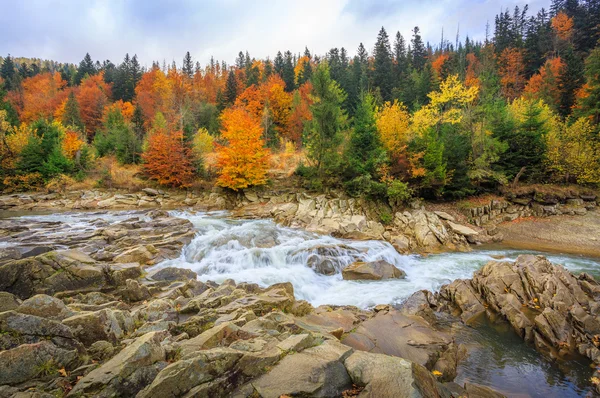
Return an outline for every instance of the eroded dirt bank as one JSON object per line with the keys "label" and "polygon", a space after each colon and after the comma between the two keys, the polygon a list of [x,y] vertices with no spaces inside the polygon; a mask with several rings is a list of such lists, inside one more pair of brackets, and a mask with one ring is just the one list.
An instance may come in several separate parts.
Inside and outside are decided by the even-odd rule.
{"label": "eroded dirt bank", "polygon": [[498,228],[504,235],[503,245],[515,248],[585,255],[589,256],[600,257],[600,211],[591,211],[581,216],[559,215],[550,217],[538,218],[532,217],[518,220],[514,222],[501,223]]}

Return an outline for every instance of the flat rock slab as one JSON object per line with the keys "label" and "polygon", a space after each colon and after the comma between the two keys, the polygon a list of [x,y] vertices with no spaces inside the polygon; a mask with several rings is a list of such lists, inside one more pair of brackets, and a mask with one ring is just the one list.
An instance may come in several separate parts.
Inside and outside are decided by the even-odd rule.
{"label": "flat rock slab", "polygon": [[372,262],[355,262],[342,270],[342,275],[344,280],[374,280],[397,279],[403,279],[406,275],[403,271],[397,268],[393,265],[383,260]]}

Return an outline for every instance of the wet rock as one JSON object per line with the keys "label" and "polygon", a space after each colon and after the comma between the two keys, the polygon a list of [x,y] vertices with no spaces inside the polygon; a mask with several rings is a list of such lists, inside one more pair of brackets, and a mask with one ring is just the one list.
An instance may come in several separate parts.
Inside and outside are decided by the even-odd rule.
{"label": "wet rock", "polygon": [[33,315],[55,320],[62,320],[76,314],[72,310],[67,307],[62,300],[47,295],[41,294],[40,295],[36,295],[26,300],[18,307],[17,312],[25,314]]}
{"label": "wet rock", "polygon": [[405,278],[406,274],[391,264],[390,264],[383,260],[378,261],[365,263],[366,262],[356,262],[343,269],[342,272],[343,279],[348,280],[374,280],[397,279]]}
{"label": "wet rock", "polygon": [[150,274],[149,273],[149,277],[157,281],[187,281],[191,279],[195,280],[197,278],[197,274],[194,271],[187,269],[175,267],[167,267],[159,270]]}
{"label": "wet rock", "polygon": [[350,387],[352,383],[343,363],[353,352],[351,348],[332,341],[326,341],[322,345],[307,349],[300,353],[286,356],[271,371],[252,382],[253,387],[262,398],[278,398],[283,395],[323,397],[340,396],[342,392]]}
{"label": "wet rock", "polygon": [[[596,363],[600,363],[600,351],[597,347],[596,336],[600,334],[600,313],[596,298],[600,293],[600,286],[594,279],[583,274],[578,279],[561,266],[552,264],[544,256],[520,255],[515,262],[490,262],[474,274],[472,280],[456,282],[440,289],[439,300],[446,300],[463,312],[463,319],[469,319],[473,314],[482,312],[485,307],[504,317],[522,338],[535,344],[538,349],[552,355],[573,352],[578,352],[586,356]],[[464,293],[457,294],[458,289]],[[457,284],[463,287],[457,289]]]}
{"label": "wet rock", "polygon": [[160,343],[166,336],[166,332],[151,332],[137,339],[118,354],[100,367],[90,372],[77,383],[68,395],[73,397],[84,396],[106,397],[119,396],[133,396],[152,380],[160,370],[152,365],[165,360],[165,352]]}
{"label": "wet rock", "polygon": [[469,398],[507,398],[503,395],[493,390],[488,387],[480,385],[473,383],[465,383],[465,390]]}
{"label": "wet rock", "polygon": [[452,380],[456,375],[456,368],[458,361],[458,350],[452,338],[447,334],[434,330],[426,321],[419,317],[404,315],[394,310],[385,313],[381,312],[358,326],[355,331],[344,337],[341,342],[358,350],[384,354],[404,358],[432,370],[437,370],[442,373],[444,380]]}

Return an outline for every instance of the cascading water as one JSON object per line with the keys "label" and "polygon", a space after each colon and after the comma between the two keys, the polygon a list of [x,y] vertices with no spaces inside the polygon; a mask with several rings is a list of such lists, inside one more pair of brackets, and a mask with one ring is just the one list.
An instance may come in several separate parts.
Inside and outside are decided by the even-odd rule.
{"label": "cascading water", "polygon": [[[400,255],[389,243],[381,241],[360,241],[344,240],[279,226],[268,220],[236,220],[226,218],[226,213],[198,213],[174,211],[172,215],[190,220],[198,231],[197,235],[183,251],[179,258],[161,263],[157,267],[175,266],[192,269],[198,273],[200,280],[221,282],[226,279],[233,279],[237,282],[250,282],[265,286],[281,282],[292,282],[297,298],[306,300],[316,306],[324,304],[339,305],[353,305],[364,308],[379,304],[398,303],[416,291],[423,289],[434,291],[444,284],[460,278],[470,278],[473,272],[488,261],[500,256],[514,259],[522,251],[482,251],[467,253],[450,253],[425,257],[410,255]],[[346,266],[356,261],[371,261],[385,260],[406,272],[406,278],[399,280],[371,281],[347,281],[342,279],[341,270]],[[549,256],[552,261],[563,264],[574,271],[593,271],[598,265],[594,261],[567,257]]]}
{"label": "cascading water", "polygon": [[[398,303],[419,289],[437,290],[443,284],[459,278],[470,278],[474,271],[491,259],[513,260],[525,251],[502,248],[466,253],[447,253],[425,257],[399,255],[387,242],[343,240],[279,226],[268,220],[242,220],[228,219],[225,212],[203,213],[176,211],[172,215],[190,220],[197,229],[197,235],[177,259],[159,263],[156,267],[176,266],[196,270],[201,280],[212,280],[220,282],[230,277],[238,282],[254,282],[264,286],[288,281],[294,284],[296,298],[309,300],[315,306],[323,304],[355,305],[364,308],[379,304]],[[546,397],[550,396],[571,397],[584,396],[592,391],[588,380],[592,372],[586,361],[557,364],[542,360],[534,348],[524,343],[507,324],[501,323],[462,329],[456,339],[469,347],[469,356],[459,367],[456,382],[472,381],[508,392],[510,396]],[[106,212],[79,212],[17,215],[0,213],[0,218],[9,218],[13,226],[27,226],[26,233],[20,234],[17,240],[0,239],[0,252],[15,245],[48,246],[59,248],[71,248],[94,237],[98,227],[130,221],[147,217],[144,211],[110,211]],[[381,259],[393,264],[407,273],[406,279],[381,281],[344,281],[341,276],[342,268],[355,261],[373,261]],[[572,256],[563,256],[544,253],[552,262],[562,264],[574,273],[586,272],[600,278],[600,265],[597,259]]]}

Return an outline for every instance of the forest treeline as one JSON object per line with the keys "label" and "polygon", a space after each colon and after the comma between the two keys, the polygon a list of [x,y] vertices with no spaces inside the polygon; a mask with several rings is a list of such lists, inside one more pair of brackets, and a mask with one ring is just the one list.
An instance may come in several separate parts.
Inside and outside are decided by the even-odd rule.
{"label": "forest treeline", "polygon": [[[306,155],[295,171],[309,188],[343,187],[349,194],[387,197],[399,203],[413,196],[453,199],[492,190],[515,181],[573,183],[597,186],[600,182],[600,0],[553,0],[549,8],[529,16],[527,7],[504,11],[496,16],[483,41],[441,38],[439,44],[424,43],[417,26],[408,39],[397,33],[391,37],[382,27],[370,52],[361,43],[353,56],[344,48],[334,48],[325,54],[278,52],[273,59],[255,59],[247,52],[240,52],[233,65],[213,60],[203,67],[188,52],[180,65],[154,62],[150,68],[141,67],[136,56],[127,55],[120,64],[96,61],[88,54],[76,65],[7,56],[0,60],[0,189],[7,191],[29,190],[66,175],[83,180],[98,158],[114,155],[122,164],[141,164],[146,176],[165,186],[189,187],[198,179],[215,179],[216,184],[235,190],[267,183],[270,155],[300,151]],[[205,158],[216,152],[214,172],[205,168]]]}

